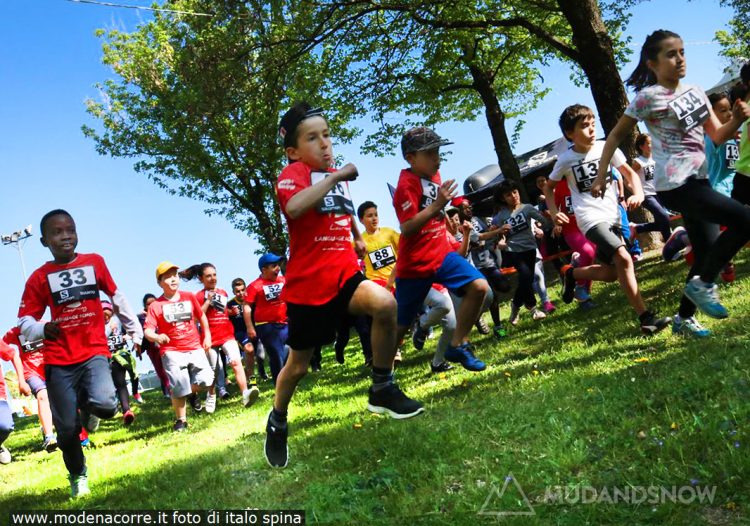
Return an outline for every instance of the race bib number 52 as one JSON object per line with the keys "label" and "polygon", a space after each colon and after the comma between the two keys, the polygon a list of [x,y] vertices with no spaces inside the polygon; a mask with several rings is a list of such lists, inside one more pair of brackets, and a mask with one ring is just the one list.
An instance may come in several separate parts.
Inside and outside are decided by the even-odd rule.
{"label": "race bib number 52", "polygon": [[93,266],[82,266],[48,274],[47,278],[55,305],[61,305],[73,302],[78,302],[87,299],[99,299],[99,292]]}
{"label": "race bib number 52", "polygon": [[279,298],[283,288],[283,283],[274,283],[276,284],[263,285],[263,290],[266,300],[270,302]]}

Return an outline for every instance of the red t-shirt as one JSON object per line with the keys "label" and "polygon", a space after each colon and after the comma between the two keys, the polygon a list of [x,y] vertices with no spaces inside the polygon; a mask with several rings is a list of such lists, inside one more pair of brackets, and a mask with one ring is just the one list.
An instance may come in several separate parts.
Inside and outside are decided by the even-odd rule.
{"label": "red t-shirt", "polygon": [[[401,235],[398,250],[398,263],[396,267],[397,277],[402,278],[425,278],[433,276],[442,264],[445,257],[451,250],[446,235],[446,229],[443,217],[439,215],[430,219],[417,234],[409,236]],[[393,197],[393,203],[399,222],[403,223],[412,218],[429,205],[437,198],[441,182],[440,173],[436,173],[431,179],[422,179],[407,169],[401,171],[397,187]]]}
{"label": "red t-shirt", "polygon": [[101,255],[93,254],[77,254],[73,261],[62,265],[51,262],[47,262],[34,272],[27,281],[17,317],[30,316],[37,320],[41,318],[47,307],[51,308],[51,320],[59,323],[60,335],[54,340],[46,340],[44,348],[44,359],[47,365],[68,365],[80,363],[96,355],[110,356],[104,329],[104,321],[100,298],[100,291],[111,297],[116,293],[117,288]]}
{"label": "red t-shirt", "polygon": [[[234,329],[227,312],[228,294],[223,289],[217,288],[214,291],[216,295],[213,300],[206,313],[211,334],[212,346],[219,346],[230,340],[234,339]],[[205,302],[205,288],[196,294],[196,298],[199,304],[203,305]]]}
{"label": "red t-shirt", "polygon": [[554,191],[554,199],[558,210],[566,214],[570,220],[569,223],[562,225],[562,231],[564,235],[578,230],[577,222],[572,205],[570,189],[565,178],[556,184]]}
{"label": "red t-shirt", "polygon": [[171,340],[165,344],[160,344],[159,351],[161,356],[167,351],[189,352],[202,348],[200,336],[195,322],[200,320],[202,313],[201,306],[192,292],[179,291],[171,300],[166,299],[164,295],[160,297],[149,306],[144,328],[154,330],[160,334],[166,334]]}
{"label": "red t-shirt", "polygon": [[[15,351],[8,344],[1,340],[0,341],[0,360],[12,361]],[[0,400],[7,400],[7,394],[5,381],[1,366],[0,368]]]}
{"label": "red t-shirt", "polygon": [[305,305],[322,305],[333,299],[346,281],[359,271],[359,265],[351,241],[351,226],[354,209],[346,182],[339,183],[313,208],[298,218],[292,219],[286,213],[287,204],[294,195],[323,179],[329,173],[315,170],[301,162],[294,162],[286,167],[279,176],[276,187],[278,201],[287,221],[289,231],[290,249],[286,272],[286,284],[283,289],[282,299],[287,302]]}
{"label": "red t-shirt", "polygon": [[284,276],[279,275],[276,281],[265,280],[261,277],[249,284],[246,295],[246,303],[253,304],[254,320],[255,324],[270,323],[287,323],[287,309],[285,301],[280,297],[285,286],[285,280]]}
{"label": "red t-shirt", "polygon": [[45,379],[44,368],[44,356],[43,354],[44,340],[38,340],[30,342],[22,335],[19,327],[14,327],[5,334],[2,339],[7,345],[15,345],[19,350],[21,361],[24,367],[24,378],[27,380],[33,376]]}

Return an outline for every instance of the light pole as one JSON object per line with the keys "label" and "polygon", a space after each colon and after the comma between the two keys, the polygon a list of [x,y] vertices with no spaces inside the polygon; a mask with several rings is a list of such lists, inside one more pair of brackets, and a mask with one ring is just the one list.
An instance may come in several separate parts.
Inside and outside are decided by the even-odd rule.
{"label": "light pole", "polygon": [[32,225],[28,225],[26,228],[9,234],[4,234],[0,235],[0,239],[3,245],[13,245],[18,251],[21,262],[22,270],[24,279],[24,283],[27,279],[27,276],[25,264],[23,256],[23,246],[28,238],[32,237]]}

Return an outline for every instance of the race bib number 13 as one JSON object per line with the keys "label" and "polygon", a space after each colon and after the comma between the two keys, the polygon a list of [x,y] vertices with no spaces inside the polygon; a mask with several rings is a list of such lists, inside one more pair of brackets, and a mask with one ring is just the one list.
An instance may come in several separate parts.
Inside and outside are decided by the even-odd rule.
{"label": "race bib number 13", "polygon": [[725,150],[726,162],[726,168],[730,170],[735,169],[736,162],[739,158],[739,149],[738,145],[734,144],[726,144]]}
{"label": "race bib number 13", "polygon": [[[339,182],[323,197],[318,206],[318,212],[325,214],[333,213],[340,215],[345,215],[354,214],[354,209],[347,182]],[[330,175],[328,173],[320,172],[311,172],[311,180],[312,184],[316,184]]]}
{"label": "race bib number 13", "polygon": [[93,266],[84,266],[51,273],[46,276],[51,290],[53,302],[57,305],[61,305],[73,302],[77,302],[88,299],[99,299],[99,290],[97,284]]}
{"label": "race bib number 13", "polygon": [[594,181],[598,174],[599,166],[599,159],[588,161],[583,161],[580,163],[572,166],[572,169],[576,182],[577,189],[582,193],[589,192]]}
{"label": "race bib number 13", "polygon": [[705,100],[701,97],[695,89],[691,88],[668,103],[669,107],[674,111],[680,124],[684,131],[689,131],[707,120],[709,115],[709,110]]}

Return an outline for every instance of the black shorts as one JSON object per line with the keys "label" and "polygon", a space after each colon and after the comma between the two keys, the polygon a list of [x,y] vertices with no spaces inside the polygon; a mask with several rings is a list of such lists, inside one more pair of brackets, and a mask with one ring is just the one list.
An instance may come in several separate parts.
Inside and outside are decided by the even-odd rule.
{"label": "black shorts", "polygon": [[604,264],[612,266],[615,254],[620,247],[626,246],[621,229],[619,225],[611,225],[607,223],[599,223],[592,227],[585,233],[585,237],[597,246],[596,257]]}
{"label": "black shorts", "polygon": [[352,297],[360,283],[366,280],[362,272],[358,272],[345,282],[336,297],[323,305],[306,305],[287,303],[287,310],[289,333],[287,344],[294,350],[306,350],[332,343],[336,340],[336,330],[342,319],[348,315],[348,307]]}

